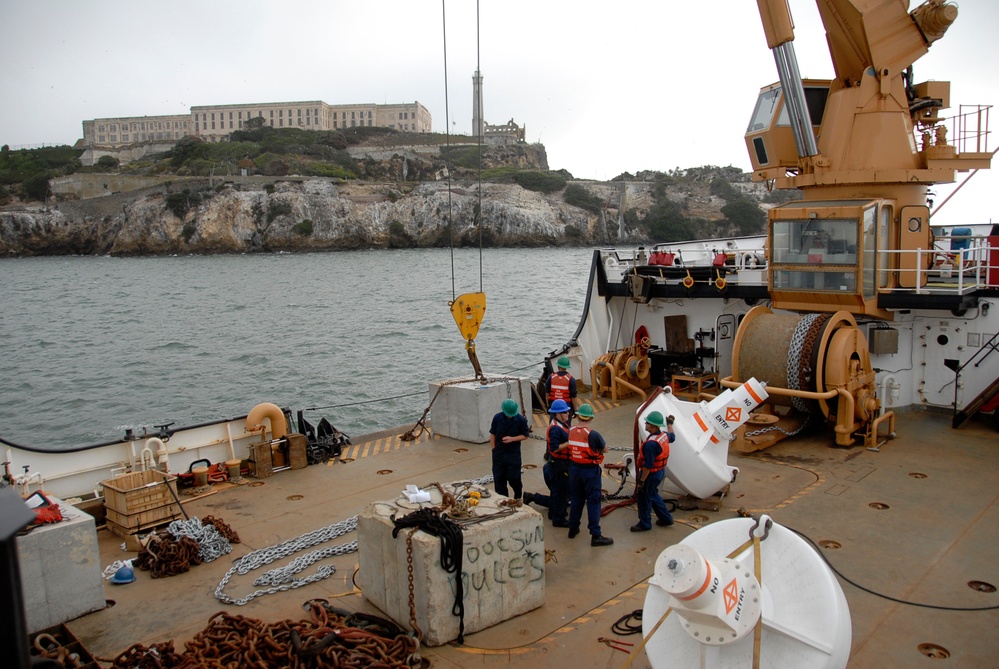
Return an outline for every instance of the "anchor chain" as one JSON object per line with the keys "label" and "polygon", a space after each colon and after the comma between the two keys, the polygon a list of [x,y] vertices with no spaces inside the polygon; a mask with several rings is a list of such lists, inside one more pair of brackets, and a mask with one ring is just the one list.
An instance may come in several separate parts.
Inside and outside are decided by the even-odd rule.
{"label": "anchor chain", "polygon": [[114,669],[179,669],[186,667],[314,667],[320,669],[360,669],[370,667],[386,669],[413,669],[425,667],[426,663],[419,654],[420,640],[400,630],[366,622],[362,616],[332,609],[320,601],[310,601],[309,606],[310,618],[302,621],[285,620],[275,623],[266,623],[257,619],[220,612],[213,615],[207,626],[186,643],[184,653],[176,654],[172,641],[145,646],[136,643],[113,659]]}
{"label": "anchor chain", "polygon": [[332,540],[356,529],[358,517],[356,516],[270,547],[256,550],[238,559],[222,579],[215,591],[215,597],[221,602],[241,606],[258,597],[301,587],[332,576],[336,570],[335,566],[325,565],[318,567],[316,573],[297,579],[296,574],[322,559],[350,554],[357,551],[357,541],[320,549],[298,557],[286,566],[273,569],[265,573],[254,581],[254,585],[271,587],[261,588],[241,598],[234,598],[223,592],[234,574],[245,575],[251,571],[298,552]]}

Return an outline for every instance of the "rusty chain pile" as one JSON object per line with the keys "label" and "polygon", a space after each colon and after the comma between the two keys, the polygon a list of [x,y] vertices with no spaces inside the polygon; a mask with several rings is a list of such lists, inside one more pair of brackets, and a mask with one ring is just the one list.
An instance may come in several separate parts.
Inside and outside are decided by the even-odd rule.
{"label": "rusty chain pile", "polygon": [[155,533],[150,536],[149,541],[133,561],[133,566],[144,571],[149,571],[153,578],[171,576],[189,571],[190,567],[198,565],[202,563],[199,544],[193,539],[186,537],[175,539],[170,535],[162,535]]}
{"label": "rusty chain pile", "polygon": [[55,635],[48,633],[40,633],[35,637],[31,654],[33,658],[41,658],[53,661],[68,669],[74,669],[84,666],[84,662],[79,653],[73,651],[71,647],[63,644]]}
{"label": "rusty chain pile", "polygon": [[275,623],[265,623],[257,619],[220,612],[213,615],[207,626],[186,644],[183,654],[174,652],[172,641],[147,648],[137,643],[114,659],[114,669],[186,669],[236,667],[285,667],[293,669],[356,669],[367,668],[392,669],[412,669],[428,665],[419,655],[420,641],[387,621],[382,624],[365,624],[365,617],[335,610],[317,600],[309,604],[310,619],[299,621],[286,620]]}
{"label": "rusty chain pile", "polygon": [[189,571],[190,567],[206,562],[210,562],[231,551],[231,542],[239,543],[238,535],[222,520],[209,516],[202,522],[195,517],[185,521],[177,520],[169,524],[165,534],[153,533],[146,545],[133,561],[133,567],[150,572],[153,578],[175,575]]}
{"label": "rusty chain pile", "polygon": [[228,541],[233,544],[241,543],[238,534],[226,523],[220,518],[216,518],[211,515],[206,515],[201,521],[203,525],[209,525],[214,526],[223,537]]}

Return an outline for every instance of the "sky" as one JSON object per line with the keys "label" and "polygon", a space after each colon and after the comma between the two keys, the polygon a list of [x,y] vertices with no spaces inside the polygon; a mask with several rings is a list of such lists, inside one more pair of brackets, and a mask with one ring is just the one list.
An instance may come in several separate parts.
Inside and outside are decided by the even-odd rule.
{"label": "sky", "polygon": [[[489,124],[513,121],[526,127],[527,141],[544,143],[551,169],[566,169],[578,178],[609,179],[625,172],[717,165],[751,169],[743,138],[759,89],[778,80],[754,0],[391,0],[238,0],[149,2],[140,0],[0,0],[0,145],[72,144],[82,136],[82,120],[105,117],[186,114],[195,105],[316,100],[332,104],[420,102],[432,112],[434,132],[471,133],[472,74],[478,67],[484,76],[484,117]],[[951,80],[952,113],[959,104],[999,104],[999,42],[991,35],[999,20],[999,4],[993,0],[961,0],[958,20],[915,66],[915,80]],[[977,173],[934,217],[933,224],[999,222],[999,161],[994,170]],[[832,78],[833,71],[815,2],[790,0],[798,61],[803,77]],[[955,186],[936,186],[938,204]]]}

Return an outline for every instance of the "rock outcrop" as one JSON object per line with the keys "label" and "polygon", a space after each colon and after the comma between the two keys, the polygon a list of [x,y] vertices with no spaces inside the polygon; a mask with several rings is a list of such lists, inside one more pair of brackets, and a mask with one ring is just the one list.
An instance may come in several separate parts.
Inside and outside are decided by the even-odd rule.
{"label": "rock outcrop", "polygon": [[[84,200],[70,200],[51,205],[11,207],[0,210],[0,256],[80,254],[144,255],[336,250],[381,247],[420,247],[478,245],[490,246],[589,245],[645,241],[642,230],[625,226],[623,212],[633,209],[639,218],[655,205],[653,181],[570,182],[584,188],[600,206],[581,207],[566,203],[564,190],[546,195],[511,183],[481,183],[466,180],[370,183],[345,182],[327,178],[297,178],[269,183],[243,182],[237,176],[219,184],[219,178],[169,182],[153,187]],[[718,220],[724,201],[688,184],[667,190],[666,198],[683,200],[688,208],[696,205],[703,220]]]}

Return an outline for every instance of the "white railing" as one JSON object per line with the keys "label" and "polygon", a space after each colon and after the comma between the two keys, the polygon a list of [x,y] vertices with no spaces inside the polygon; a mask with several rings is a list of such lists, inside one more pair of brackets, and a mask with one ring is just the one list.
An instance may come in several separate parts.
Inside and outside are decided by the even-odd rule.
{"label": "white railing", "polygon": [[[939,239],[933,249],[921,249],[898,251],[885,251],[886,254],[897,254],[900,266],[903,258],[916,260],[904,263],[913,269],[893,270],[901,280],[915,274],[915,281],[903,281],[909,284],[914,284],[917,288],[903,288],[881,289],[881,292],[913,292],[921,294],[963,294],[987,288],[999,288],[999,266],[992,256],[999,256],[999,250],[991,246],[988,236],[958,236]],[[967,247],[955,249],[944,248],[952,240],[967,241]]]}

